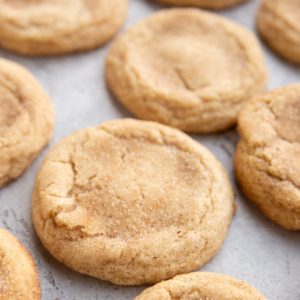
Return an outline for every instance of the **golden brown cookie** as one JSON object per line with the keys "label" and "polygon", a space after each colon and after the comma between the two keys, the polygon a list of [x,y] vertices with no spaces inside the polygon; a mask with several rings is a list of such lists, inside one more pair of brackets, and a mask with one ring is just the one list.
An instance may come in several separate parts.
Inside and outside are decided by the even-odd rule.
{"label": "golden brown cookie", "polygon": [[214,9],[221,9],[229,7],[245,2],[245,0],[155,0],[158,2],[162,3],[175,5],[180,6],[194,6],[203,8]]}
{"label": "golden brown cookie", "polygon": [[127,12],[127,0],[55,0],[29,0],[25,1],[17,0],[0,0],[0,46],[16,52],[27,55],[50,55],[89,50],[98,47],[107,41],[116,33],[123,23]]}
{"label": "golden brown cookie", "polygon": [[38,272],[34,261],[31,256],[22,244],[11,234],[7,231],[0,228],[0,300],[36,300],[41,299],[41,292]]}
{"label": "golden brown cookie", "polygon": [[145,20],[139,23],[120,37],[113,45],[107,58],[106,65],[106,76],[109,87],[117,98],[134,114],[140,118],[156,121],[190,132],[206,133],[227,129],[236,123],[237,114],[245,102],[265,88],[266,78],[266,70],[261,50],[255,37],[247,30],[232,22],[214,14],[196,9],[167,9],[154,14]]}
{"label": "golden brown cookie", "polygon": [[263,0],[259,10],[257,21],[259,32],[266,41],[278,54],[287,59],[296,63],[300,63],[300,25],[299,21],[300,17],[300,8],[298,0]]}
{"label": "golden brown cookie", "polygon": [[234,209],[234,197],[230,182],[222,166],[208,150],[181,132],[171,128],[151,122],[124,119],[107,122],[98,127],[80,130],[62,141],[50,152],[39,171],[33,196],[33,220],[37,233],[45,247],[60,261],[76,271],[121,285],[137,285],[147,283],[153,283],[199,268],[215,255],[225,239]]}
{"label": "golden brown cookie", "polygon": [[214,273],[200,272],[193,273],[180,275],[170,280],[156,284],[152,287],[147,289],[139,296],[134,300],[267,300],[264,296],[253,287],[246,282],[232,278],[228,276]]}
{"label": "golden brown cookie", "polygon": [[52,106],[47,96],[39,84],[28,71],[21,66],[6,60],[0,58],[0,97],[1,101],[0,110],[0,187],[21,175],[36,157],[41,150],[48,142],[52,134],[54,121],[54,114]]}
{"label": "golden brown cookie", "polygon": [[271,219],[278,224],[290,230],[300,230],[300,115],[300,85],[292,85],[287,87],[279,89],[257,98],[253,102],[249,103],[241,113],[238,120],[238,126],[241,137],[235,156],[235,166],[237,179],[246,195],[259,206],[264,213]]}

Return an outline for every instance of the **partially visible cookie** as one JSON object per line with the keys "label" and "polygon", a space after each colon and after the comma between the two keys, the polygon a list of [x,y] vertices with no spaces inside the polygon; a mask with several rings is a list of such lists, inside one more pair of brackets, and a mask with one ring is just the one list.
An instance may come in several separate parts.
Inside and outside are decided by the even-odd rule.
{"label": "partially visible cookie", "polygon": [[34,261],[29,253],[21,243],[11,234],[7,231],[0,228],[0,300],[37,300],[41,299],[41,292],[38,272]]}
{"label": "partially visible cookie", "polygon": [[140,118],[159,122],[189,132],[205,133],[219,131],[227,129],[236,123],[237,114],[245,102],[265,89],[267,75],[263,57],[259,44],[253,34],[239,25],[214,14],[196,9],[166,9],[154,14],[127,31],[114,42],[106,61],[106,76],[108,84],[116,98],[134,114]]}
{"label": "partially visible cookie", "polygon": [[147,289],[139,296],[134,300],[202,300],[248,300],[266,300],[266,298],[257,290],[246,282],[232,278],[228,276],[214,273],[200,272],[196,272],[194,273],[186,274],[178,276],[170,280],[157,284],[152,287]]}
{"label": "partially visible cookie", "polygon": [[296,63],[300,63],[300,25],[299,21],[300,17],[300,8],[298,0],[262,0],[258,15],[257,21],[259,32],[266,41],[278,54],[287,59]]}
{"label": "partially visible cookie", "polygon": [[32,0],[23,1],[17,0],[0,0],[0,46],[16,52],[27,55],[50,55],[89,50],[97,47],[101,45],[111,38],[119,29],[123,23],[127,13],[127,0],[66,0],[62,1],[58,0],[44,0],[40,1]]}
{"label": "partially visible cookie", "polygon": [[238,127],[241,137],[235,156],[235,167],[237,179],[246,195],[259,206],[264,213],[271,219],[278,224],[289,230],[300,230],[300,118],[300,85],[291,85],[266,94],[249,103],[241,113],[238,120]]}
{"label": "partially visible cookie", "polygon": [[39,84],[28,71],[21,66],[6,60],[0,58],[0,99],[1,103],[0,108],[0,187],[21,175],[48,142],[52,134],[54,121],[54,114],[52,106],[47,96]]}
{"label": "partially visible cookie", "polygon": [[233,6],[241,3],[247,1],[245,0],[155,0],[162,3],[175,5],[180,6],[194,6],[203,8],[214,9],[221,9]]}
{"label": "partially visible cookie", "polygon": [[83,129],[62,140],[47,156],[38,174],[33,195],[33,220],[37,233],[45,247],[60,261],[76,271],[121,285],[136,285],[157,282],[199,268],[216,254],[224,241],[234,210],[234,197],[230,181],[222,166],[208,150],[179,131],[156,123],[126,119],[106,122],[95,128]]}

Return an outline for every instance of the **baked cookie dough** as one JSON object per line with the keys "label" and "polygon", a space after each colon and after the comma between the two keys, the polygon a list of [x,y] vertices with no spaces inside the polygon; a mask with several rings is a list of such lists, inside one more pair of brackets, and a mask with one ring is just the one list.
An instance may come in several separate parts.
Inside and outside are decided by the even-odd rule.
{"label": "baked cookie dough", "polygon": [[98,47],[107,41],[116,33],[123,23],[127,12],[127,0],[63,0],[29,0],[25,1],[15,0],[0,0],[0,46],[25,55],[51,55],[88,50]]}
{"label": "baked cookie dough", "polygon": [[295,63],[300,63],[300,25],[299,21],[300,17],[300,9],[298,0],[263,0],[259,10],[257,21],[259,31],[261,35],[265,40],[279,55]]}
{"label": "baked cookie dough", "polygon": [[41,299],[41,292],[38,272],[34,261],[23,245],[11,234],[7,231],[0,228],[0,300],[37,300]]}
{"label": "baked cookie dough", "polygon": [[234,210],[234,197],[230,182],[222,166],[208,150],[184,134],[174,129],[151,122],[124,119],[105,123],[95,128],[81,130],[63,140],[50,152],[39,171],[33,195],[33,220],[37,233],[45,247],[60,261],[76,271],[121,285],[137,285],[157,282],[199,268],[216,254],[224,241]]}
{"label": "baked cookie dough", "polygon": [[48,97],[37,82],[28,71],[19,65],[0,58],[0,97],[1,101],[0,110],[0,187],[21,175],[35,158],[39,152],[48,142],[52,133],[54,121],[54,113]]}
{"label": "baked cookie dough", "polygon": [[300,230],[300,118],[300,85],[292,85],[274,91],[260,97],[249,103],[241,113],[238,120],[238,126],[241,137],[235,156],[235,167],[237,179],[246,195],[259,206],[264,213],[273,221],[287,229],[292,230]]}
{"label": "baked cookie dough", "polygon": [[122,103],[134,114],[140,118],[160,122],[190,132],[205,133],[218,131],[227,129],[236,123],[237,114],[244,103],[254,95],[259,94],[265,87],[267,75],[262,53],[257,41],[253,34],[234,23],[214,14],[196,9],[167,9],[154,14],[131,29],[114,42],[106,61],[106,76],[109,87],[118,100]]}
{"label": "baked cookie dough", "polygon": [[214,273],[198,272],[180,275],[170,280],[157,284],[152,287],[147,289],[139,296],[134,300],[194,300],[198,299],[217,300],[267,300],[264,296],[249,284],[243,281],[232,278],[228,276]]}
{"label": "baked cookie dough", "polygon": [[203,8],[214,9],[220,9],[230,7],[246,1],[247,0],[155,0],[158,2],[162,3],[175,5],[180,6],[194,6]]}

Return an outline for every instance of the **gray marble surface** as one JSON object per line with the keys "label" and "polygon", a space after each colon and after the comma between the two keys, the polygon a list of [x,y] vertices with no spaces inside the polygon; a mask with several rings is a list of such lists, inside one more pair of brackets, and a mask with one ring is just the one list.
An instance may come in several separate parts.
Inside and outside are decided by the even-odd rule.
{"label": "gray marble surface", "polygon": [[[264,293],[271,300],[300,300],[300,233],[290,233],[271,223],[251,204],[243,198],[235,184],[238,200],[238,210],[225,243],[220,253],[202,269],[228,274],[248,281]],[[55,132],[51,145],[55,144],[63,137],[82,127],[92,126],[109,119],[126,117],[130,114],[113,100],[106,88],[103,78],[103,63],[109,44],[100,49],[76,55],[68,55],[64,57],[29,59],[0,50],[0,55],[23,64],[35,74],[51,97],[55,105],[57,118]],[[0,191],[0,226],[10,229],[31,251],[37,260],[40,272],[44,300],[66,299],[133,299],[143,288],[125,288],[116,286],[75,273],[57,262],[41,245],[34,232],[31,222],[31,193],[36,173],[42,160],[49,148],[47,148],[22,177]],[[224,163],[234,183],[232,167],[232,155],[239,136],[232,130],[223,134],[204,136],[192,136],[197,140],[205,144]],[[269,88],[273,88],[300,80],[300,69],[281,60],[264,47],[265,54],[270,74]],[[255,26],[255,18],[258,2],[250,0],[247,4],[220,13],[254,30]],[[161,7],[142,0],[129,0],[129,17],[124,29]]]}

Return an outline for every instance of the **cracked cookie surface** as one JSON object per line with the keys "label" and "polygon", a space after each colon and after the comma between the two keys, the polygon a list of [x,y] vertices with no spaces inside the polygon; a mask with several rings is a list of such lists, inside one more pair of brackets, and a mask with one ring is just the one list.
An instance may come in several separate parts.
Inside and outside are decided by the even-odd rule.
{"label": "cracked cookie surface", "polygon": [[25,248],[14,236],[4,229],[0,228],[0,300],[39,300],[41,296],[39,277],[35,263],[31,256]]}
{"label": "cracked cookie surface", "polygon": [[300,64],[300,26],[299,22],[300,14],[299,0],[263,0],[258,13],[257,21],[259,32],[272,49],[283,57],[293,62]]}
{"label": "cracked cookie surface", "polygon": [[0,187],[21,175],[48,142],[52,133],[54,121],[54,114],[52,106],[47,96],[40,86],[28,71],[19,65],[0,58],[0,96],[1,100],[0,111]]}
{"label": "cracked cookie surface", "polygon": [[97,47],[101,45],[111,38],[118,30],[124,22],[127,12],[127,0],[66,0],[62,1],[58,0],[29,0],[25,1],[17,0],[0,0],[0,45],[5,48],[26,55],[50,55],[89,50]]}
{"label": "cracked cookie surface", "polygon": [[137,300],[197,300],[267,300],[264,296],[253,287],[246,282],[232,278],[228,276],[214,273],[200,272],[196,272],[194,273],[180,275],[170,280],[159,283],[147,289],[139,296],[134,299]]}
{"label": "cracked cookie surface", "polygon": [[161,3],[176,5],[179,6],[194,6],[203,8],[214,9],[221,9],[233,6],[243,2],[245,2],[245,0],[154,0]]}
{"label": "cracked cookie surface", "polygon": [[173,277],[177,274],[191,271],[201,266],[216,254],[225,239],[234,209],[234,198],[231,186],[223,167],[208,150],[177,130],[151,122],[124,119],[105,123],[95,128],[81,130],[63,140],[50,152],[43,164],[38,175],[33,196],[33,221],[37,232],[44,245],[57,259],[76,271],[121,285],[133,285],[156,282]]}
{"label": "cracked cookie surface", "polygon": [[244,103],[264,89],[267,75],[260,47],[255,37],[247,30],[232,22],[208,12],[201,11],[196,9],[167,9],[154,14],[127,31],[114,42],[106,61],[106,76],[109,87],[120,102],[141,119],[156,121],[190,132],[208,133],[223,130],[235,125],[237,114]]}
{"label": "cracked cookie surface", "polygon": [[267,216],[275,222],[287,229],[294,230],[300,230],[300,181],[299,177],[300,171],[300,85],[292,85],[274,91],[258,98],[245,107],[239,117],[238,124],[241,140],[237,148],[235,159],[235,163],[236,175],[239,182],[246,195],[258,205]]}

